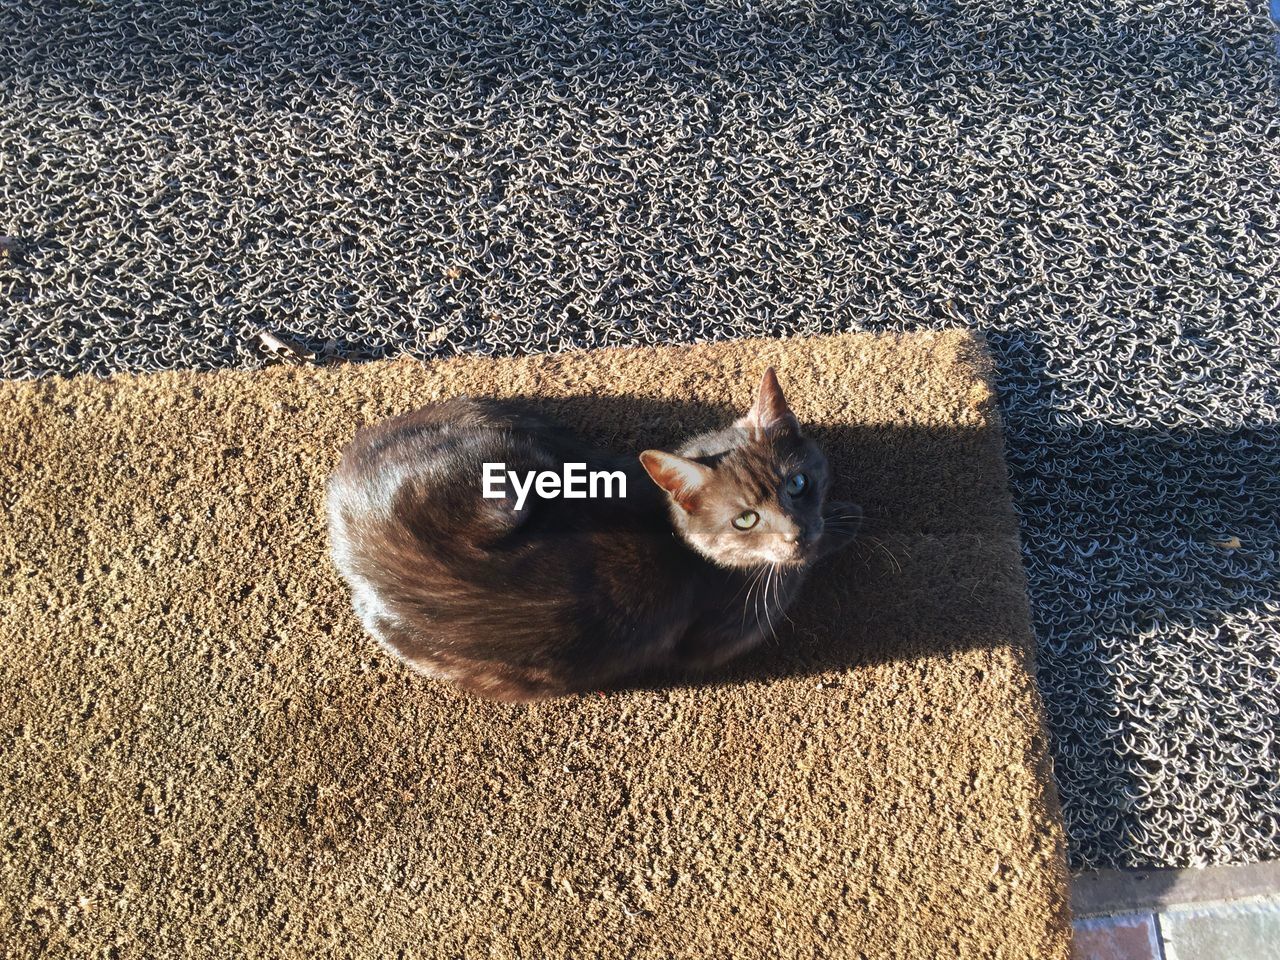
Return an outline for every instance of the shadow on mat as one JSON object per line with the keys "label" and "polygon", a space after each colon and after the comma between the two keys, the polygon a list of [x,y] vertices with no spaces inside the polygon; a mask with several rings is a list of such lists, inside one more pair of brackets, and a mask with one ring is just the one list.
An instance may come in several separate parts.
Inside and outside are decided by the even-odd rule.
{"label": "shadow on mat", "polygon": [[[1014,515],[1002,506],[1007,500],[996,432],[831,424],[807,428],[828,456],[835,479],[830,498],[859,502],[867,518],[855,544],[818,564],[786,617],[773,622],[773,635],[748,654],[716,670],[693,673],[654,673],[621,681],[614,689],[657,689],[675,686],[713,686],[813,674],[962,650],[982,642],[1007,642],[1016,632],[1023,601]],[[723,406],[698,403],[671,403],[628,397],[517,398],[609,452],[622,453],[654,447],[672,449],[691,435],[729,423],[743,412]]]}

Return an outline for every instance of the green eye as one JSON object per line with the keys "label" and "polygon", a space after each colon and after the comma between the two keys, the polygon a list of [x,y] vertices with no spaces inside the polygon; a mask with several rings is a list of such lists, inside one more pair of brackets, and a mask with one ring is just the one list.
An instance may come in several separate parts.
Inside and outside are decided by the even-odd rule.
{"label": "green eye", "polygon": [[732,522],[733,525],[736,529],[744,531],[749,530],[755,526],[760,518],[756,511],[747,510],[735,517]]}
{"label": "green eye", "polygon": [[805,474],[801,473],[796,473],[787,480],[785,487],[787,493],[792,496],[797,496],[803,493],[806,489],[808,485],[808,480]]}

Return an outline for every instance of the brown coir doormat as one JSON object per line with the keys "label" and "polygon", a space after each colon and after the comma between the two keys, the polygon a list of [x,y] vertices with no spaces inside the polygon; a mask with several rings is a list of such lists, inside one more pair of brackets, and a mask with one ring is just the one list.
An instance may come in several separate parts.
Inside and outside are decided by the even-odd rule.
{"label": "brown coir doormat", "polygon": [[[1063,850],[1032,667],[1028,615],[985,353],[969,334],[854,336],[495,359],[45,381],[0,385],[0,824],[0,942],[9,956],[480,958],[1066,957],[1069,940]],[[458,393],[544,397],[555,414],[600,441],[631,450],[668,443],[746,409],[765,365],[777,366],[794,409],[822,440],[841,479],[833,495],[858,500],[874,519],[861,545],[825,563],[774,642],[714,677],[519,707],[479,701],[412,673],[363,636],[325,554],[322,483],[358,424]]]}

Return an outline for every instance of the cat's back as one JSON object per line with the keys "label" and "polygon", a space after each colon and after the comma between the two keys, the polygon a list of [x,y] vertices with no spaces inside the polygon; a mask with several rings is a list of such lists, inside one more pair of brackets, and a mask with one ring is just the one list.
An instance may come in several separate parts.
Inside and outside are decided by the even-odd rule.
{"label": "cat's back", "polygon": [[[601,458],[569,433],[523,406],[479,400],[456,400],[427,406],[359,430],[330,479],[327,501],[332,559],[351,588],[354,607],[371,635],[422,669],[457,678],[476,664],[537,664],[559,675],[603,669],[596,661],[618,656],[636,644],[667,643],[689,600],[688,555],[671,533],[660,491],[644,478],[636,458]],[[534,496],[518,507],[508,485],[498,498],[484,496],[484,466],[496,463],[525,477],[579,461],[610,465],[628,474],[621,499],[600,500]]]}
{"label": "cat's back", "polygon": [[435,403],[360,428],[345,450],[328,483],[326,501],[332,560],[353,590],[356,608],[371,632],[384,639],[390,626],[403,620],[404,610],[433,610],[436,615],[482,605],[487,593],[529,549],[518,537],[527,515],[516,511],[511,498],[485,498],[482,484],[485,463],[502,463],[521,470],[548,470],[570,453],[575,441],[522,405],[479,399],[456,399]]}
{"label": "cat's back", "polygon": [[383,536],[412,535],[420,545],[477,544],[491,540],[521,523],[509,499],[484,497],[485,464],[503,464],[511,470],[538,471],[553,469],[576,451],[578,442],[520,403],[461,398],[436,403],[360,428],[345,451],[328,484],[327,505],[331,532],[336,544],[361,529],[366,539],[379,530]]}

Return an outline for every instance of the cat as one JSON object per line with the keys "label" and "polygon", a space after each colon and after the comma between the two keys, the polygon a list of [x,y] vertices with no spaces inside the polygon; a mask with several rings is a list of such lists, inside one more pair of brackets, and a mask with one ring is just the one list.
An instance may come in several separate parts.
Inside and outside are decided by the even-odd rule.
{"label": "cat", "polygon": [[[515,703],[599,690],[653,669],[713,669],[758,644],[777,625],[815,562],[854,540],[862,511],[852,503],[826,501],[831,479],[827,460],[787,405],[774,369],[767,369],[750,412],[729,426],[694,437],[672,453],[654,449],[624,457],[597,452],[521,403],[465,398],[435,403],[358,430],[329,481],[327,499],[331,556],[351,591],[353,606],[369,634],[412,666],[482,697]],[[561,471],[569,463],[625,477],[625,498],[569,499],[530,492],[518,509],[515,490],[489,499],[481,494],[486,462],[517,473]]]}

